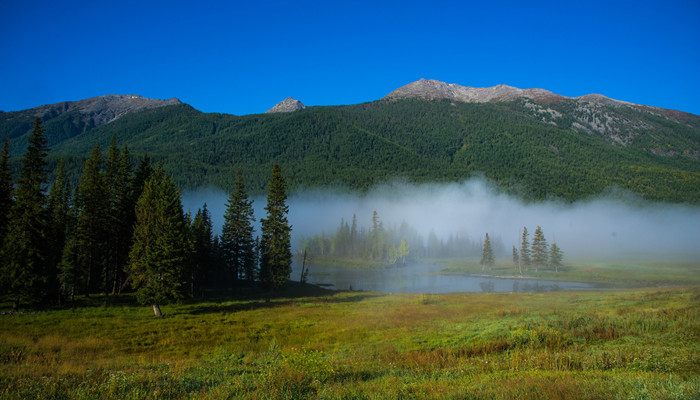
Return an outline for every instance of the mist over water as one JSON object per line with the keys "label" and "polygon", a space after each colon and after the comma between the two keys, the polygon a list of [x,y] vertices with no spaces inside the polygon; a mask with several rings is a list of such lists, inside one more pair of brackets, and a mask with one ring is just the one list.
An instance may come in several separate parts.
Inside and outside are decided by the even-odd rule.
{"label": "mist over water", "polygon": [[[631,196],[626,200],[607,196],[570,203],[550,201],[526,203],[494,189],[485,181],[476,179],[457,184],[418,184],[392,183],[379,186],[362,195],[335,189],[315,189],[288,195],[289,221],[292,226],[292,251],[298,250],[300,238],[325,233],[334,235],[342,219],[349,223],[355,214],[358,227],[371,227],[373,211],[376,211],[385,227],[398,226],[404,222],[416,230],[425,240],[431,231],[445,241],[450,234],[467,235],[473,241],[482,241],[485,233],[502,241],[502,256],[509,256],[512,245],[518,246],[523,226],[528,228],[531,238],[537,226],[541,227],[549,244],[555,240],[564,253],[564,258],[582,258],[603,259],[616,258],[689,260],[700,260],[700,207],[695,206],[641,201]],[[195,213],[205,202],[213,218],[215,234],[221,233],[228,194],[218,189],[210,189],[183,192],[183,206]],[[266,196],[253,197],[256,221],[256,235],[260,234],[259,219],[265,217]]]}

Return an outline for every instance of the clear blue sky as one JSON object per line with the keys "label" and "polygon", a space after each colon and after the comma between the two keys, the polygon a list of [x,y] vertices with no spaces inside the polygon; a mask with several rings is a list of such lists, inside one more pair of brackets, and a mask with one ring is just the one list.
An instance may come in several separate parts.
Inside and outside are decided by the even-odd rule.
{"label": "clear blue sky", "polygon": [[598,92],[611,98],[700,114],[700,1],[466,1],[278,1],[67,1],[1,0],[0,5],[0,110],[11,111],[67,100],[75,100],[107,94],[133,94],[162,99],[176,97],[202,111],[243,114],[263,112],[289,95],[308,105],[352,104],[379,99],[394,89],[423,77],[482,88],[502,83],[522,88],[540,87],[569,97]]}

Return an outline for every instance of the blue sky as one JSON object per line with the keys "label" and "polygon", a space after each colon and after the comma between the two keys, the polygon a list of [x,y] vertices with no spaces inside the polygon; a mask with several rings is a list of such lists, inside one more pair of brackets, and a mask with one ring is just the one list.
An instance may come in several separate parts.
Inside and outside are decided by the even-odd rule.
{"label": "blue sky", "polygon": [[521,88],[540,87],[569,97],[598,92],[611,98],[700,114],[700,1],[533,1],[529,2],[443,1],[422,2],[400,1],[197,1],[62,1],[4,0],[0,2],[0,110],[9,111],[108,94],[133,94],[162,99],[176,97],[202,111],[242,115],[263,112],[290,95],[308,105],[352,104],[379,99],[396,88],[424,77],[478,88],[504,83]]}

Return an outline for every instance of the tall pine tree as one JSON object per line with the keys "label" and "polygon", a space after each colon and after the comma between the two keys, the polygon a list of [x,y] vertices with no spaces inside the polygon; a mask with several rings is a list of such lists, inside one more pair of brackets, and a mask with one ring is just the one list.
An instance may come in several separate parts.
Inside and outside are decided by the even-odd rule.
{"label": "tall pine tree", "polygon": [[13,203],[13,193],[12,172],[10,168],[9,145],[9,138],[6,137],[0,157],[0,248],[2,248],[2,243],[4,242],[4,238],[9,228],[10,213]]}
{"label": "tall pine tree", "polygon": [[253,226],[254,216],[253,201],[248,199],[241,171],[239,170],[234,189],[228,200],[222,230],[220,246],[226,268],[226,275],[231,279],[226,279],[229,283],[240,278],[250,281],[255,280],[257,273],[257,256],[253,234],[254,230]]}
{"label": "tall pine tree", "polygon": [[535,266],[537,272],[537,268],[541,266],[543,267],[547,265],[548,261],[548,246],[541,227],[537,226],[533,237],[532,246],[532,262]]}
{"label": "tall pine tree", "polygon": [[199,209],[193,220],[190,230],[193,252],[191,259],[190,272],[190,296],[194,298],[196,296],[203,295],[206,282],[210,272],[209,268],[211,264],[212,243],[212,221],[206,204],[204,204],[202,209]]}
{"label": "tall pine tree", "polygon": [[491,270],[495,264],[495,260],[493,251],[491,245],[490,239],[488,233],[486,233],[483,248],[482,254],[482,258],[480,263],[482,267],[482,271],[487,268]]}
{"label": "tall pine tree", "polygon": [[1,269],[0,274],[0,289],[13,299],[13,310],[17,310],[22,301],[39,301],[45,293],[46,253],[47,249],[46,238],[45,186],[46,174],[46,157],[48,150],[40,119],[36,117],[26,154],[21,161],[22,166],[15,193],[15,200],[10,215],[10,225],[0,252]]}
{"label": "tall pine tree", "polygon": [[562,252],[555,241],[551,246],[549,252],[549,263],[550,267],[554,268],[557,273],[562,264],[563,256]]}
{"label": "tall pine tree", "polygon": [[107,234],[109,242],[108,257],[108,283],[111,287],[112,294],[120,291],[124,276],[124,268],[128,261],[128,256],[133,228],[134,215],[134,205],[131,186],[133,174],[129,160],[129,149],[125,146],[123,151],[119,151],[116,142],[116,137],[112,138],[105,165],[105,178],[108,191],[108,215],[109,223]]}
{"label": "tall pine tree", "polygon": [[179,190],[170,177],[157,168],[146,183],[136,206],[136,225],[134,231],[134,239],[127,268],[133,287],[137,289],[137,299],[143,304],[151,304],[157,317],[161,316],[160,306],[170,301],[182,299],[187,295],[187,275],[192,249],[185,215],[183,212]]}
{"label": "tall pine tree", "polygon": [[261,220],[262,238],[260,242],[260,281],[267,287],[274,289],[282,288],[291,276],[291,228],[286,217],[289,211],[286,201],[286,186],[282,174],[280,166],[275,164],[272,171],[266,208],[267,217]]}
{"label": "tall pine tree", "polygon": [[65,161],[63,157],[59,161],[56,172],[54,182],[52,183],[48,198],[48,235],[49,249],[47,257],[47,263],[49,270],[47,278],[50,284],[50,295],[55,298],[54,296],[58,295],[59,284],[58,273],[63,251],[69,231],[73,226],[71,219],[72,215],[71,207],[72,203],[72,191],[71,186],[65,171]]}
{"label": "tall pine tree", "polygon": [[522,274],[522,266],[527,270],[531,264],[531,254],[528,236],[528,231],[526,227],[523,227],[522,236],[520,246],[520,269]]}
{"label": "tall pine tree", "polygon": [[76,197],[77,219],[75,233],[75,243],[77,247],[77,270],[84,278],[85,292],[89,294],[98,291],[108,293],[111,289],[109,262],[109,229],[111,222],[109,216],[109,193],[101,167],[102,160],[100,147],[96,145],[93,149],[91,156],[86,162],[80,180]]}

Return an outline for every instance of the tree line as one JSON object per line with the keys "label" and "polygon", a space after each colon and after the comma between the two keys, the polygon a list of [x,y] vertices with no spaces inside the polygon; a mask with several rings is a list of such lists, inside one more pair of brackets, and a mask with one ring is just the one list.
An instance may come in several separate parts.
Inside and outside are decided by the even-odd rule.
{"label": "tree line", "polygon": [[239,170],[235,187],[229,198],[221,236],[213,237],[211,218],[205,204],[193,215],[183,210],[180,189],[160,165],[153,167],[147,154],[134,170],[127,145],[120,150],[113,136],[104,161],[101,148],[96,145],[85,163],[77,185],[73,191],[63,160],[57,165],[53,182],[47,192],[47,145],[40,119],[36,118],[26,153],[20,161],[21,168],[15,181],[10,166],[9,138],[5,141],[0,159],[0,288],[15,310],[24,302],[58,303],[73,300],[76,295],[115,294],[135,289],[139,302],[153,306],[155,315],[160,316],[160,304],[203,295],[206,290],[231,288],[244,281],[260,283],[262,288],[275,290],[285,285],[291,273],[290,227],[287,220],[286,185],[279,165],[274,165],[269,183],[266,212],[259,238],[254,235],[252,202],[248,198],[242,174]]}
{"label": "tree line", "polygon": [[[373,211],[370,227],[359,226],[356,215],[353,215],[351,222],[345,221],[342,217],[338,227],[334,234],[318,234],[311,237],[301,237],[300,242],[300,249],[309,255],[342,259],[349,259],[387,263],[404,262],[409,258],[454,258],[477,257],[481,251],[482,242],[472,240],[466,232],[456,233],[451,233],[444,239],[440,239],[433,228],[425,238],[416,229],[404,221],[399,226],[385,226],[377,211]],[[492,251],[498,253],[506,253],[501,239],[497,236]]]}
{"label": "tree line", "polygon": [[[512,246],[512,259],[516,270],[522,276],[523,270],[527,271],[532,267],[537,273],[540,268],[549,268],[559,272],[563,262],[563,253],[555,241],[550,245],[548,245],[541,226],[537,226],[531,244],[529,238],[529,234],[527,227],[523,227],[519,247]],[[482,270],[491,269],[495,266],[495,258],[488,233],[486,233],[480,263]]]}

